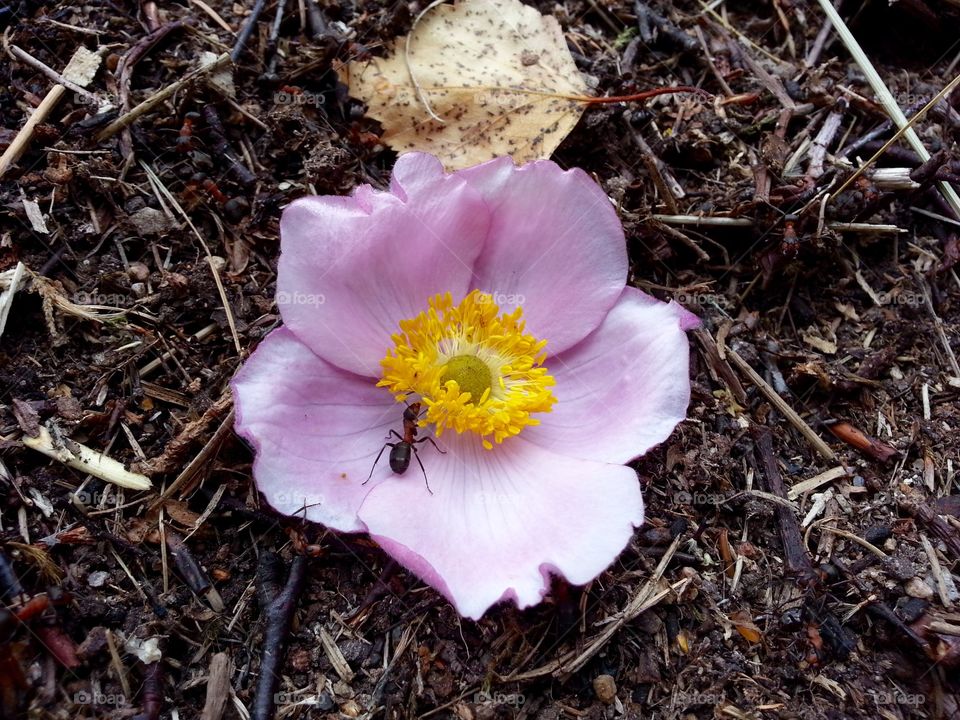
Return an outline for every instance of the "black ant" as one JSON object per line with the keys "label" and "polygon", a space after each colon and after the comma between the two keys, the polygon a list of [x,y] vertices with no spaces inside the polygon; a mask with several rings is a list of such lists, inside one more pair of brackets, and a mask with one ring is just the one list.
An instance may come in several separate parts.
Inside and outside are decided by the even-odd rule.
{"label": "black ant", "polygon": [[380,458],[387,447],[391,448],[389,459],[391,470],[401,476],[409,467],[412,452],[421,468],[428,491],[432,495],[423,464],[419,457],[416,444],[428,441],[441,453],[446,454],[436,444],[432,437],[416,438],[419,429],[417,422],[420,415],[421,403],[417,402],[407,406],[403,413],[403,435],[392,429],[390,430],[390,434],[398,438],[399,442],[394,443],[388,442],[383,445],[375,460],[368,477],[363,484],[369,482]]}

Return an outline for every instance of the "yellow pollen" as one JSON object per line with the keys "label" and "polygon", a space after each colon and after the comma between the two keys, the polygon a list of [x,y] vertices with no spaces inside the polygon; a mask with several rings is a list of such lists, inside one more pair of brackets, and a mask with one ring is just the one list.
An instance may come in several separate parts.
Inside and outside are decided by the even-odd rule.
{"label": "yellow pollen", "polygon": [[492,374],[488,365],[474,355],[460,355],[450,359],[446,364],[442,379],[456,381],[460,391],[470,393],[470,399],[479,402],[484,393],[492,388]]}
{"label": "yellow pollen", "polygon": [[490,295],[474,290],[455,306],[450,292],[429,298],[427,310],[414,317],[400,322],[400,333],[392,335],[393,345],[381,362],[383,376],[377,385],[389,389],[400,403],[412,395],[418,395],[427,411],[419,422],[423,426],[434,423],[438,438],[448,427],[459,433],[469,431],[480,435],[487,450],[509,437],[520,433],[524,427],[540,423],[530,414],[550,411],[555,400],[550,388],[556,383],[544,366],[546,342],[526,333],[521,308],[502,314]]}

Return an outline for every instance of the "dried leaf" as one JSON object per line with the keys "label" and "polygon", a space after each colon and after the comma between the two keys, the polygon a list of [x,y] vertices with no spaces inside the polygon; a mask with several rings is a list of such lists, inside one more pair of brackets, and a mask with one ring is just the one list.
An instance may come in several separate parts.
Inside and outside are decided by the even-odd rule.
{"label": "dried leaf", "polygon": [[740,635],[750,643],[760,643],[762,640],[762,634],[759,627],[753,622],[749,613],[745,611],[738,611],[731,614],[729,618]]}
{"label": "dried leaf", "polygon": [[415,150],[432,152],[451,170],[466,167],[498,156],[509,155],[518,163],[548,157],[575,125],[584,109],[587,87],[568,50],[558,22],[517,0],[462,0],[454,5],[441,5],[429,11],[414,28],[410,37],[398,40],[391,58],[352,63],[349,69],[350,94],[368,103],[368,114],[381,121],[384,128],[383,141],[399,152]]}

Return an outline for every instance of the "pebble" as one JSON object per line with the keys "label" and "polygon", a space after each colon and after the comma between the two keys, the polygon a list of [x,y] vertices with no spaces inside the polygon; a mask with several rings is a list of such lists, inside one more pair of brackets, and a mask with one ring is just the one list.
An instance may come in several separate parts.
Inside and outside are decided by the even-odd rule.
{"label": "pebble", "polygon": [[150,277],[150,271],[147,265],[141,262],[134,262],[129,264],[128,274],[131,279],[138,282],[144,282]]}
{"label": "pebble", "polygon": [[593,687],[597,698],[604,704],[612,704],[616,698],[617,690],[615,680],[611,675],[605,674],[596,677],[593,682]]}
{"label": "pebble", "polygon": [[95,571],[90,573],[88,577],[88,586],[96,588],[101,587],[110,579],[110,575],[107,571]]}
{"label": "pebble", "polygon": [[914,598],[929,599],[933,597],[934,592],[932,588],[919,578],[915,577],[905,583],[905,590],[906,594]]}

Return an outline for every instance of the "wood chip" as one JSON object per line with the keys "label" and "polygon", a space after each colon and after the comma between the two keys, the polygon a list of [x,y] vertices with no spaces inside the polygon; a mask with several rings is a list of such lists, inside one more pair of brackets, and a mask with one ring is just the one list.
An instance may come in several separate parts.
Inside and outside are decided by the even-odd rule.
{"label": "wood chip", "polygon": [[816,489],[825,484],[838,479],[849,476],[848,470],[842,466],[838,466],[795,484],[788,491],[788,499],[794,500],[806,493]]}

